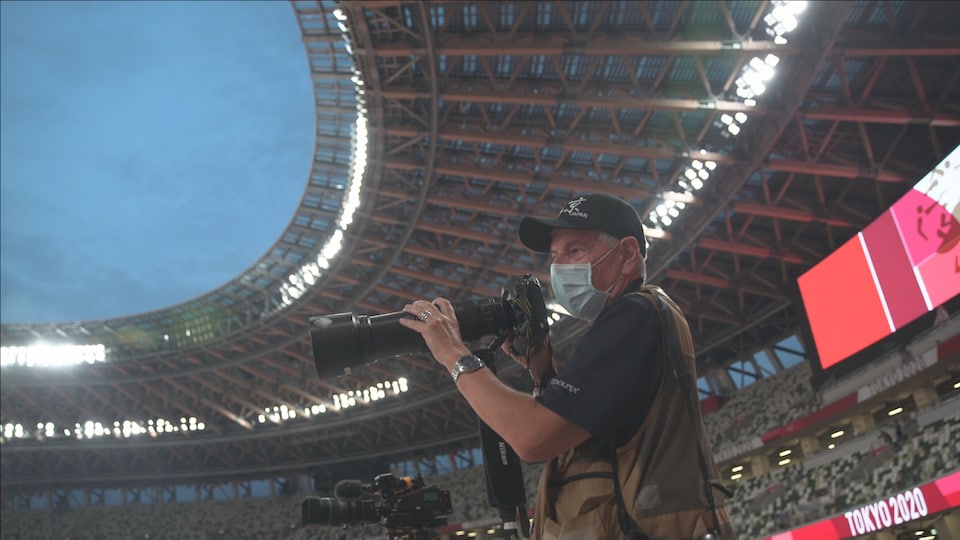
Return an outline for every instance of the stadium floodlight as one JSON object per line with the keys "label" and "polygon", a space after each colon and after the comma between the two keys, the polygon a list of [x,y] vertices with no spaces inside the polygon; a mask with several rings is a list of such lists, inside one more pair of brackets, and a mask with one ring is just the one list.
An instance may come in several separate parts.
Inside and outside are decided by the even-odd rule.
{"label": "stadium floodlight", "polygon": [[3,439],[22,438],[26,437],[26,432],[24,429],[22,424],[16,423],[4,423],[2,433]]}
{"label": "stadium floodlight", "polygon": [[54,368],[97,363],[106,361],[106,349],[103,344],[83,345],[60,345],[39,344],[28,346],[6,346],[0,347],[0,366],[50,367]]}
{"label": "stadium floodlight", "polygon": [[[365,83],[360,69],[353,65],[351,78],[356,96],[356,118],[353,131],[351,135],[352,157],[350,161],[348,184],[343,197],[335,229],[318,255],[316,261],[309,261],[292,273],[289,284],[285,282],[280,285],[280,309],[286,308],[305,294],[308,289],[316,285],[323,270],[329,269],[331,262],[342,249],[344,233],[353,222],[356,212],[360,205],[363,179],[367,168],[369,156],[368,149],[369,142]],[[339,7],[332,12],[343,37],[348,54],[353,58],[353,50],[346,15]]]}

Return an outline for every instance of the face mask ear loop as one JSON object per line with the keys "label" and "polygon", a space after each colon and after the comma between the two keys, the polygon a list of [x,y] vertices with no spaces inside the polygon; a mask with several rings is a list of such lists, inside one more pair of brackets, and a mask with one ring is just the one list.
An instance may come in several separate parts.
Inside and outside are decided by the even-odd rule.
{"label": "face mask ear loop", "polygon": [[[620,245],[619,240],[616,246],[611,247],[600,259],[590,265],[591,269],[591,275],[593,267],[601,262]],[[617,277],[603,292],[608,295],[609,295],[611,291],[619,280],[624,276],[621,272]],[[592,274],[591,276],[591,286],[592,284]]]}

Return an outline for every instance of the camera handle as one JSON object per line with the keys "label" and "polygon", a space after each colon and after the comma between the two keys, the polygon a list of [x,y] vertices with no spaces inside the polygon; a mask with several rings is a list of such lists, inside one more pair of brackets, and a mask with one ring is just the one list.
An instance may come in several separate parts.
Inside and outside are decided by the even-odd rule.
{"label": "camera handle", "polygon": [[[530,532],[529,521],[527,515],[525,486],[519,457],[503,438],[478,417],[479,432],[484,461],[485,479],[488,504],[497,509],[502,523],[505,539],[517,537],[518,532],[525,538],[529,538]],[[500,338],[485,349],[474,352],[490,370],[496,373],[494,358],[495,349],[504,341]]]}

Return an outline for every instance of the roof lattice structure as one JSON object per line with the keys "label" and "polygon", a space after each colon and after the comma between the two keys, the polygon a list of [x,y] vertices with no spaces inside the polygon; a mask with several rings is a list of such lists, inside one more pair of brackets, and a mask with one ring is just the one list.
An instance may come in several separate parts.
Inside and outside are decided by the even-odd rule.
{"label": "roof lattice structure", "polygon": [[[796,277],[866,226],[960,142],[960,42],[955,33],[960,4],[946,2],[862,1],[811,3],[786,45],[776,45],[765,31],[769,2],[503,2],[295,1],[291,5],[300,23],[315,90],[317,125],[315,161],[299,209],[270,252],[228,284],[190,302],[144,315],[103,321],[1,326],[3,346],[35,342],[105,343],[112,361],[57,375],[37,370],[5,368],[2,379],[2,422],[51,422],[66,428],[86,419],[201,418],[208,427],[202,433],[133,438],[6,440],[1,448],[3,489],[232,478],[274,472],[311,471],[319,466],[461,444],[476,436],[476,419],[438,365],[417,354],[373,363],[334,380],[316,378],[307,330],[308,316],[349,311],[371,314],[397,311],[410,300],[443,296],[457,302],[498,295],[507,279],[530,272],[547,284],[546,260],[520,246],[515,233],[521,215],[553,216],[576,192],[605,191],[627,198],[646,216],[668,199],[685,203],[687,209],[668,227],[651,227],[648,274],[677,300],[691,323],[705,370],[795,332],[799,321],[793,293]],[[317,256],[335,234],[352,176],[358,114],[367,119],[367,163],[359,207],[343,237],[343,249],[309,288],[290,296],[290,276]],[[265,408],[283,404],[293,409],[331,404],[335,396],[404,377],[412,392],[392,399],[279,423],[257,423]],[[752,57],[779,56],[776,76],[752,107],[737,95],[737,79]],[[718,164],[706,187],[687,197],[677,186],[695,160]],[[722,116],[746,114],[741,133],[731,137]],[[566,319],[557,326],[567,336],[583,330]]]}

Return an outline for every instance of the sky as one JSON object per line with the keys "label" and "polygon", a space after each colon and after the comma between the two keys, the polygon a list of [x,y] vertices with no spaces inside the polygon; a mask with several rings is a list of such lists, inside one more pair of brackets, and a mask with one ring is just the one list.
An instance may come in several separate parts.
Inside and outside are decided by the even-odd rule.
{"label": "sky", "polygon": [[114,318],[165,308],[201,295],[231,280],[265,254],[291,221],[306,187],[313,147],[314,113],[309,66],[293,9],[287,1],[247,2],[56,2],[0,1],[0,323],[62,322]]}

